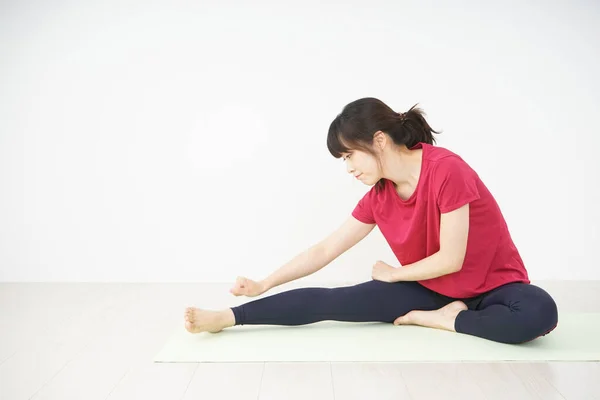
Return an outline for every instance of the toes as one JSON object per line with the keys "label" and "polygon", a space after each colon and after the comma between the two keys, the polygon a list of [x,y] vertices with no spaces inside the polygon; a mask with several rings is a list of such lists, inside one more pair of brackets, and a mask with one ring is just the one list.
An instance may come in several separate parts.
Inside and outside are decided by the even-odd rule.
{"label": "toes", "polygon": [[187,308],[186,311],[185,317],[187,321],[193,322],[195,318],[194,319],[194,315],[193,308]]}

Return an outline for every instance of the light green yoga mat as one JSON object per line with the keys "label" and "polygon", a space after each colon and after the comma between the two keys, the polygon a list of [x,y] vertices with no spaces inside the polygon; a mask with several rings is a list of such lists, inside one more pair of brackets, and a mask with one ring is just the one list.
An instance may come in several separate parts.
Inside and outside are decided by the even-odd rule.
{"label": "light green yoga mat", "polygon": [[558,326],[549,334],[524,344],[512,345],[499,343],[469,335],[411,325],[396,326],[384,323],[361,323],[325,321],[299,326],[250,325],[234,326],[217,333],[207,333],[191,334],[183,327],[176,329],[162,349],[154,358],[155,362],[318,362],[326,361],[339,362],[382,362],[475,361],[479,362],[512,361],[600,361],[600,313],[595,313],[560,314]]}

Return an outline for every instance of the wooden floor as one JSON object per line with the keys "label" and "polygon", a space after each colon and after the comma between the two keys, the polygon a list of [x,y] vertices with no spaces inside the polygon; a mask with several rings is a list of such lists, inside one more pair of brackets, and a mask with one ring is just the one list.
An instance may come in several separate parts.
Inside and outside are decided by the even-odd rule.
{"label": "wooden floor", "polygon": [[[0,400],[36,399],[85,400],[103,399],[237,399],[438,399],[600,399],[600,364],[592,362],[564,363],[422,363],[201,363],[152,363],[153,357],[162,347],[177,325],[183,326],[183,312],[187,305],[216,310],[241,304],[251,299],[234,297],[228,291],[230,284],[176,284],[0,283]],[[560,311],[600,311],[600,282],[533,282],[554,295]],[[274,289],[266,295],[298,287],[318,286],[332,287],[346,284],[318,285],[297,281]]]}

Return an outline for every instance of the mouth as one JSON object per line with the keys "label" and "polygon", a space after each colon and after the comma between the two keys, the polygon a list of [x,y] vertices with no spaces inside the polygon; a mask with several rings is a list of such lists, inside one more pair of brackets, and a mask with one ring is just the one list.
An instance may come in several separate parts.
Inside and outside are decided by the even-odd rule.
{"label": "mouth", "polygon": [[354,177],[356,177],[356,179],[359,179],[362,174],[363,173],[360,174]]}

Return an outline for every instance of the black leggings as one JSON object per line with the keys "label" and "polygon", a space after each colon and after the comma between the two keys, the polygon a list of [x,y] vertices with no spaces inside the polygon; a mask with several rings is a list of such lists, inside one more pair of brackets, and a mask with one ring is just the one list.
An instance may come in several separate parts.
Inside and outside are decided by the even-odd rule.
{"label": "black leggings", "polygon": [[413,310],[436,310],[456,300],[461,300],[468,306],[468,310],[460,311],[455,321],[456,332],[472,335],[498,342],[515,344],[526,342],[547,334],[557,326],[558,314],[556,303],[546,291],[532,284],[516,283],[509,283],[475,297],[464,299],[458,299],[445,296],[431,290],[413,281],[404,281],[389,283],[376,280],[371,280],[357,285],[333,288],[311,287],[290,290],[259,299],[231,308],[235,316],[235,325],[302,325],[327,320],[354,322],[381,322],[392,323],[397,318]]}

